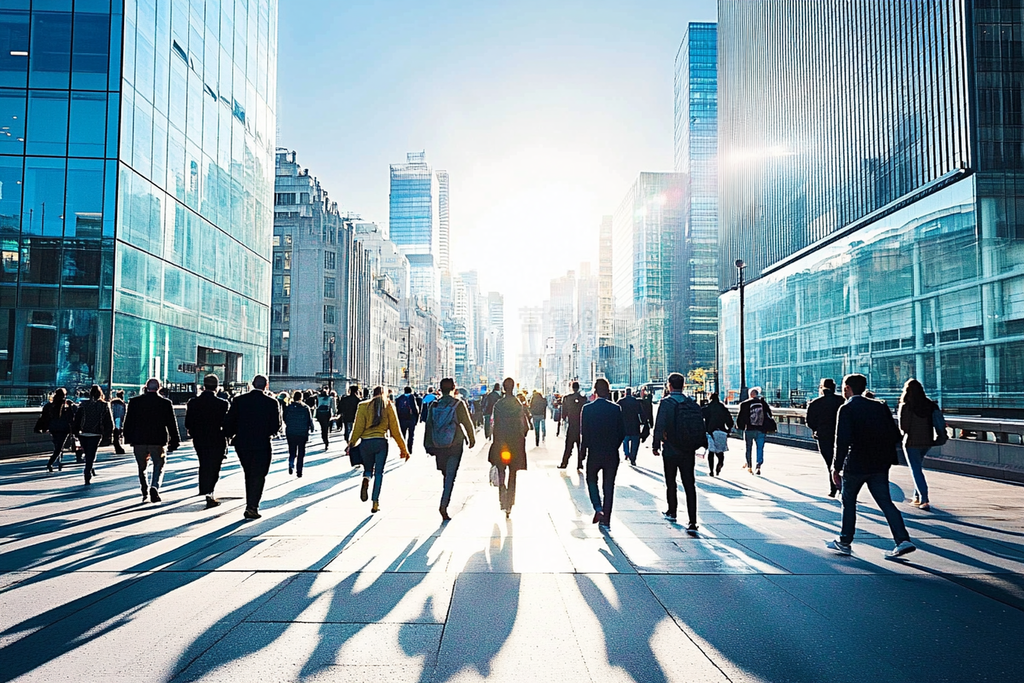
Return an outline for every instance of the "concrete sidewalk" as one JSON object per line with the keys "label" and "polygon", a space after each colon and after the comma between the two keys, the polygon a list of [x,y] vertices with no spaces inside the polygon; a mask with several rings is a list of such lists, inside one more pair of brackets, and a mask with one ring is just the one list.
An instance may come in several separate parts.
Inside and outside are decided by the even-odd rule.
{"label": "concrete sidewalk", "polygon": [[[1024,622],[1024,505],[1019,486],[930,471],[931,513],[900,504],[919,550],[902,562],[887,562],[881,554],[892,545],[884,520],[865,491],[854,557],[831,556],[822,543],[838,533],[839,503],[828,498],[824,467],[816,453],[769,444],[761,478],[743,472],[736,441],[721,478],[710,478],[698,459],[700,537],[662,519],[664,487],[660,461],[642,447],[637,468],[620,467],[611,532],[602,535],[594,524],[581,473],[557,470],[563,443],[554,437],[536,450],[530,437],[530,469],[522,475],[510,521],[500,512],[482,446],[464,457],[450,511],[455,519],[442,527],[437,509],[442,477],[419,446],[406,464],[392,451],[377,515],[358,499],[359,476],[336,445],[311,448],[303,479],[288,477],[284,442],[279,440],[260,521],[242,521],[242,476],[232,452],[217,492],[226,504],[208,511],[196,493],[196,461],[190,448],[171,455],[160,504],[140,504],[133,457],[102,454],[93,486],[83,487],[81,464],[48,475],[43,458],[0,461],[0,681],[478,681],[903,681],[1024,681],[1021,645]],[[913,490],[908,470],[895,468],[892,488],[897,501]]]}

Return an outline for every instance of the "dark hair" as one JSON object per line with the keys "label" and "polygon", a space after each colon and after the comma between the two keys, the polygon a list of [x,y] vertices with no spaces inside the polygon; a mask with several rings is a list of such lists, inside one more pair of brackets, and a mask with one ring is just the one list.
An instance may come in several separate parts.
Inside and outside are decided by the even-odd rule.
{"label": "dark hair", "polygon": [[383,419],[385,404],[383,394],[383,389],[380,385],[373,389],[373,401],[371,407],[373,414],[371,425],[373,428],[379,426]]}
{"label": "dark hair", "polygon": [[493,390],[498,391],[496,390],[500,390],[501,386],[500,384],[496,382],[493,386]]}
{"label": "dark hair", "polygon": [[668,384],[672,391],[682,391],[684,386],[685,379],[683,375],[679,373],[671,373],[668,378]]}
{"label": "dark hair", "polygon": [[927,396],[922,385],[918,380],[911,378],[905,384],[899,400],[900,404],[908,405],[915,414],[921,417],[927,417],[931,415],[934,404]]}
{"label": "dark hair", "polygon": [[219,378],[214,374],[207,374],[203,380],[204,389],[210,390],[214,390],[218,387],[219,383]]}
{"label": "dark hair", "polygon": [[502,382],[502,387],[506,394],[512,395],[515,389],[515,381],[512,377],[508,377]]}
{"label": "dark hair", "polygon": [[578,391],[580,387],[579,382],[577,381],[573,381],[571,385],[572,390],[574,391]]}
{"label": "dark hair", "polygon": [[357,396],[359,393],[359,389],[358,385],[351,385],[349,388],[348,393],[351,395]]}
{"label": "dark hair", "polygon": [[835,381],[831,378],[823,378],[820,383],[821,387],[834,392],[836,388]]}
{"label": "dark hair", "polygon": [[262,375],[258,374],[254,376],[251,383],[254,389],[261,391],[266,390],[268,385],[268,381],[266,377]]}
{"label": "dark hair", "polygon": [[103,400],[104,396],[102,389],[99,385],[94,384],[91,388],[90,393],[90,398],[93,400]]}
{"label": "dark hair", "polygon": [[454,379],[450,378],[443,378],[440,382],[440,389],[442,393],[450,393],[454,391],[456,385]]}
{"label": "dark hair", "polygon": [[292,396],[292,402],[301,403],[303,398],[302,392],[300,391],[295,391]]}
{"label": "dark hair", "polygon": [[867,385],[867,378],[861,374],[849,374],[844,377],[843,382],[844,386],[848,386],[855,395],[862,395],[866,389]]}
{"label": "dark hair", "polygon": [[67,393],[64,388],[57,388],[54,392],[51,398],[51,404],[56,407],[56,414],[54,417],[60,417],[64,410]]}
{"label": "dark hair", "polygon": [[599,378],[595,380],[594,386],[594,390],[597,395],[603,398],[607,398],[610,393],[610,386],[608,380],[604,378]]}
{"label": "dark hair", "polygon": [[712,403],[720,401],[719,393],[715,392],[710,395],[710,399],[709,399]]}
{"label": "dark hair", "polygon": [[405,386],[403,392],[406,394],[408,394],[412,393],[412,388],[409,386]]}

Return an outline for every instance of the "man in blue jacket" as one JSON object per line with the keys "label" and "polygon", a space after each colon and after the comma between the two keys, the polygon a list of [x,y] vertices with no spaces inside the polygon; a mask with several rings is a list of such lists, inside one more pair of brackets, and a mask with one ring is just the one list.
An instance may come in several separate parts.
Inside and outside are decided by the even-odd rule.
{"label": "man in blue jacket", "polygon": [[[591,501],[595,511],[593,521],[605,529],[609,528],[613,502],[615,480],[619,463],[619,449],[623,442],[625,434],[622,411],[618,405],[609,400],[611,387],[606,379],[601,378],[596,380],[594,387],[597,399],[583,407],[581,421],[581,457],[586,460],[586,477]],[[598,485],[598,473],[603,473],[603,501]]]}
{"label": "man in blue jacket", "polygon": [[889,490],[889,468],[897,462],[896,450],[902,436],[887,406],[881,401],[864,397],[868,379],[862,374],[850,374],[843,379],[843,394],[846,400],[837,413],[835,451],[832,473],[834,483],[841,486],[842,510],[842,530],[839,538],[825,543],[827,548],[841,555],[851,555],[851,545],[855,534],[857,496],[865,484],[885,516],[896,544],[895,548],[885,554],[886,559],[896,559],[917,549],[911,542],[901,514],[892,501]]}

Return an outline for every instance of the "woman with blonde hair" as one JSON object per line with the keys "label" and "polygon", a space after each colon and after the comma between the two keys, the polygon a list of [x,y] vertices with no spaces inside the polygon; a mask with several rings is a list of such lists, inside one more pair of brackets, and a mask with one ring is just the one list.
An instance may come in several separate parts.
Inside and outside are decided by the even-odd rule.
{"label": "woman with blonde hair", "polygon": [[378,386],[373,389],[372,399],[359,403],[356,413],[354,426],[346,453],[350,453],[352,447],[358,445],[364,468],[364,475],[360,491],[360,497],[363,502],[367,501],[370,476],[374,477],[371,513],[379,512],[379,499],[382,483],[383,473],[388,454],[387,437],[389,433],[400,450],[400,456],[404,459],[409,459],[409,454],[401,433],[399,422],[392,402],[385,400],[382,387]]}

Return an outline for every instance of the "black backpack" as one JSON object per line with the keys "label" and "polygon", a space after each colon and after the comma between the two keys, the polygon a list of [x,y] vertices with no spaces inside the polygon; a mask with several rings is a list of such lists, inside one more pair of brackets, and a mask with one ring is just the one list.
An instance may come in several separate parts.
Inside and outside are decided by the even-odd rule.
{"label": "black backpack", "polygon": [[396,401],[397,417],[401,420],[406,421],[413,420],[416,416],[413,408],[415,404],[414,398],[409,394],[401,394]]}
{"label": "black backpack", "polygon": [[676,450],[687,452],[693,452],[700,448],[706,448],[708,444],[705,423],[699,406],[694,400],[684,396],[679,397],[671,396],[662,402],[672,400],[675,404],[665,431],[664,440]]}

